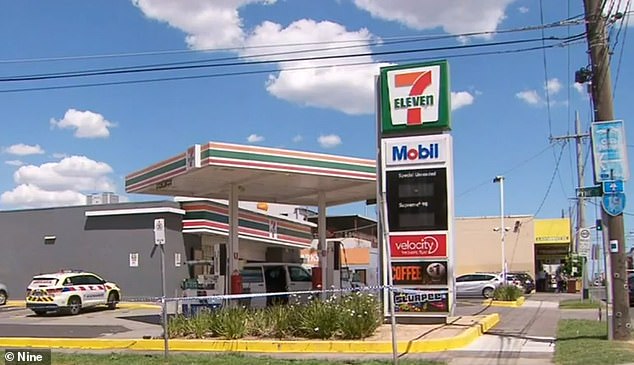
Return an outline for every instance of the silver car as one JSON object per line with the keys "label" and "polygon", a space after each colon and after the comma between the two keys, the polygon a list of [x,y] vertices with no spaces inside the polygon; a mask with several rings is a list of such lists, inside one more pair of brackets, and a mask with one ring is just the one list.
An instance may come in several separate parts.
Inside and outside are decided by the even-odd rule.
{"label": "silver car", "polygon": [[4,305],[7,303],[8,297],[8,290],[5,284],[0,283],[0,305]]}
{"label": "silver car", "polygon": [[477,297],[492,298],[495,290],[498,287],[502,284],[502,279],[501,274],[489,273],[473,273],[471,274],[467,274],[461,275],[456,278],[456,286],[455,288],[457,297]]}

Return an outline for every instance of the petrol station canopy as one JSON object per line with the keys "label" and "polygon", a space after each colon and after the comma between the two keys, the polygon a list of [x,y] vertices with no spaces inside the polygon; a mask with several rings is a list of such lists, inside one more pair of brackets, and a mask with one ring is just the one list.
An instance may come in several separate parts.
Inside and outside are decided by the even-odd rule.
{"label": "petrol station canopy", "polygon": [[316,206],[323,199],[321,203],[330,206],[360,201],[376,199],[376,162],[373,160],[281,149],[213,142],[192,146],[186,151],[128,175],[125,182],[126,192],[157,195],[196,197],[218,199],[226,199],[230,197],[232,186],[238,186],[239,200],[310,206]]}

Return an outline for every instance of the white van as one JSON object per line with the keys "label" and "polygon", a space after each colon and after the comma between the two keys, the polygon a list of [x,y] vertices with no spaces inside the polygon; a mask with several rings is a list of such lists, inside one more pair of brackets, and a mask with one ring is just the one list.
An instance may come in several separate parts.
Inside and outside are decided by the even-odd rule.
{"label": "white van", "polygon": [[[250,293],[252,294],[261,293],[308,291],[312,289],[312,274],[299,263],[246,263],[241,271],[243,287],[243,293]],[[287,303],[289,299],[287,295],[282,296],[266,296],[250,298],[245,304],[252,308],[262,308],[275,303]]]}

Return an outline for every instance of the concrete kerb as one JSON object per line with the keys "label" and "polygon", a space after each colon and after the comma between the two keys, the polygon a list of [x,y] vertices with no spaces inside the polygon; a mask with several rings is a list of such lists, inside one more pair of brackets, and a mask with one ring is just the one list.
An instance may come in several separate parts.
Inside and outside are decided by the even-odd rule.
{"label": "concrete kerb", "polygon": [[481,304],[485,306],[500,307],[509,307],[514,308],[521,307],[525,302],[525,298],[526,297],[522,296],[517,299],[518,300],[512,301],[502,301],[491,299],[484,300]]}
{"label": "concrete kerb", "polygon": [[[216,352],[300,353],[392,353],[392,341],[316,341],[264,340],[207,340],[169,339],[169,351]],[[37,348],[60,349],[158,351],[164,350],[164,339],[101,339],[39,338],[0,338],[0,347],[11,348]],[[411,341],[398,341],[398,352],[418,353],[437,352],[461,348],[469,344],[499,323],[500,317],[496,312],[485,316],[456,336],[444,338],[423,339]]]}

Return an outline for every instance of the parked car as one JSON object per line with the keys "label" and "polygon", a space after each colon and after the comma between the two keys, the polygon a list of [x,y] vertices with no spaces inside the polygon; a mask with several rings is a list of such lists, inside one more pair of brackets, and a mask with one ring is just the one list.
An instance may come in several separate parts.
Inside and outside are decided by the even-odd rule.
{"label": "parked car", "polygon": [[8,297],[8,290],[5,284],[1,283],[0,284],[0,305],[4,305],[7,303]]}
{"label": "parked car", "polygon": [[83,308],[105,305],[110,309],[115,309],[121,297],[121,289],[114,283],[104,280],[96,274],[79,270],[62,270],[56,273],[42,274],[34,276],[27,288],[26,301],[27,308],[32,310],[37,315],[42,315],[48,312],[55,312],[66,311],[73,315],[79,314]]}
{"label": "parked car", "polygon": [[522,288],[525,294],[531,293],[536,287],[535,281],[529,273],[525,272],[507,272],[507,282],[514,284]]}
{"label": "parked car", "polygon": [[477,297],[492,298],[495,290],[498,287],[502,284],[502,275],[495,273],[474,273],[470,274],[459,275],[456,279],[456,286],[455,288],[457,297]]}
{"label": "parked car", "polygon": [[[312,289],[312,274],[300,264],[288,263],[246,263],[241,271],[243,286],[243,291],[253,294],[260,293],[277,293],[286,292],[309,291]],[[278,295],[280,296],[255,297],[251,298],[249,306],[255,308],[259,308],[278,303],[288,303],[288,295]],[[303,300],[302,296],[297,298]]]}

